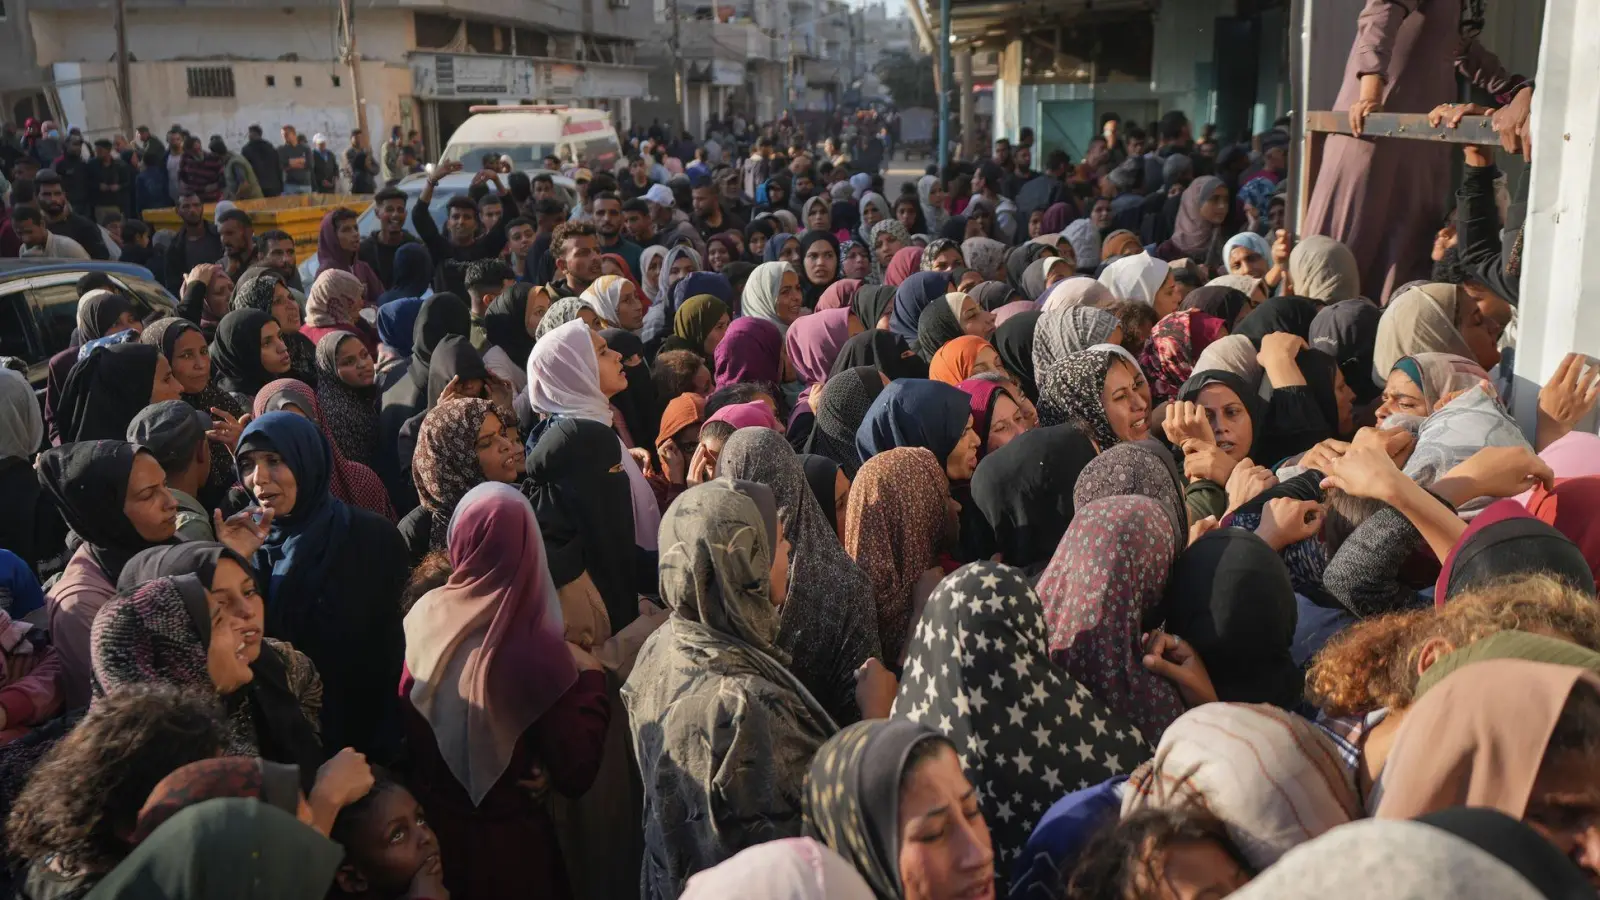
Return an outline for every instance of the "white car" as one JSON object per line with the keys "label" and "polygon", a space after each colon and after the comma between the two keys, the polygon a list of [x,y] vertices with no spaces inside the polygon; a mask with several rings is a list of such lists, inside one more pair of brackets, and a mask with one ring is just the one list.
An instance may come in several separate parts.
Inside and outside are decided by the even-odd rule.
{"label": "white car", "polygon": [[[435,189],[428,211],[442,232],[447,214],[447,205],[451,198],[468,193],[476,172],[462,171],[443,177]],[[558,197],[570,208],[578,202],[576,184],[568,175],[536,169],[526,171],[530,178],[540,174],[549,174],[556,185]],[[409,224],[411,214],[417,199],[426,185],[426,175],[418,173],[402,180],[395,186],[407,194],[407,232],[411,231]],[[369,205],[358,217],[358,228],[363,238],[378,231],[379,225],[375,205]],[[308,289],[314,281],[319,268],[317,257],[313,254],[301,263],[298,268],[303,283]],[[502,175],[501,180],[503,184],[507,176]]]}

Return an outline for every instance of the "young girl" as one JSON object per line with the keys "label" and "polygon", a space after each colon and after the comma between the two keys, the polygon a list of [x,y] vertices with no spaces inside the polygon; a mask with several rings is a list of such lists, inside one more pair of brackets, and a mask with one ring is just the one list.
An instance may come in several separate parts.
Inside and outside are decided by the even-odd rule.
{"label": "young girl", "polygon": [[375,900],[448,900],[437,840],[413,794],[380,768],[373,767],[375,781],[368,794],[341,809],[330,835],[346,852],[336,875],[329,897],[360,897]]}

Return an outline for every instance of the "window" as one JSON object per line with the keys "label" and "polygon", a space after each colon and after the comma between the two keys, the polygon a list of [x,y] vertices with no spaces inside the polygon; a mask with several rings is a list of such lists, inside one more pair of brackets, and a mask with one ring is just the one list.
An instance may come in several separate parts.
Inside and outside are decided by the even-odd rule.
{"label": "window", "polygon": [[216,66],[212,67],[187,67],[187,93],[190,98],[231,98],[235,96],[234,72],[230,66]]}
{"label": "window", "polygon": [[76,319],[78,296],[75,283],[79,273],[72,273],[70,278],[59,283],[41,285],[36,283],[29,291],[29,296],[37,310],[40,333],[43,339],[46,358],[66,348],[76,327]]}
{"label": "window", "polygon": [[337,88],[341,86],[341,77],[334,73],[331,77],[332,86]]}
{"label": "window", "polygon": [[26,311],[23,292],[18,291],[0,296],[0,355],[15,357],[32,364],[45,361],[37,358],[26,321]]}
{"label": "window", "polygon": [[294,82],[294,86],[298,88],[303,86],[303,80],[302,76],[296,75],[293,80]]}
{"label": "window", "polygon": [[275,76],[271,75],[267,75],[265,78],[265,82],[267,87],[275,87],[276,83]]}

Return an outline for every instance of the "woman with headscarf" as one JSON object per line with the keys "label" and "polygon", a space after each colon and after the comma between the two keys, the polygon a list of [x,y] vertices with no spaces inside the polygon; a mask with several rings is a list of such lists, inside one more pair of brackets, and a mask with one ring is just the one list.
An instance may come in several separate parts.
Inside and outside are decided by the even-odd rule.
{"label": "woman with headscarf", "polygon": [[959,235],[954,239],[939,237],[928,242],[923,249],[920,270],[946,272],[964,265],[961,244],[965,237]]}
{"label": "woman with headscarf", "polygon": [[888,330],[888,323],[897,289],[886,285],[864,285],[854,292],[850,302],[850,307],[864,328],[868,330]]}
{"label": "woman with headscarf", "polygon": [[1154,308],[1158,319],[1176,310],[1179,301],[1176,292],[1172,290],[1174,284],[1172,267],[1165,261],[1144,252],[1120,258],[1108,264],[1098,279],[1117,299],[1134,300]]}
{"label": "woman with headscarf", "polygon": [[445,584],[423,595],[405,616],[406,675],[401,684],[405,729],[416,758],[410,784],[427,810],[446,861],[446,887],[465,896],[505,896],[534,886],[544,896],[571,896],[553,823],[543,808],[530,806],[522,783],[540,769],[555,789],[566,795],[581,795],[594,781],[611,712],[603,670],[593,657],[563,641],[560,608],[547,566],[540,530],[528,502],[510,485],[482,484],[465,495],[449,529],[450,575]]}
{"label": "woman with headscarf", "polygon": [[[405,544],[394,525],[373,512],[348,506],[331,495],[332,452],[324,436],[310,420],[290,413],[270,412],[251,422],[240,436],[236,455],[241,483],[258,504],[273,512],[272,529],[252,560],[262,577],[266,609],[265,635],[286,641],[308,656],[320,672],[325,687],[322,730],[327,747],[351,746],[382,760],[394,750],[394,687],[400,674],[403,638],[400,630],[399,599],[410,572]],[[359,567],[339,563],[349,559],[363,560]]]}
{"label": "woman with headscarf", "polygon": [[627,330],[612,328],[599,332],[609,348],[621,355],[628,388],[612,397],[612,404],[621,417],[619,433],[626,432],[624,440],[634,446],[648,449],[653,446],[650,442],[658,430],[661,402],[658,398],[658,389],[650,367],[646,364],[643,342],[637,335]]}
{"label": "woman with headscarf", "polygon": [[1030,263],[1020,279],[1022,293],[1027,298],[1041,304],[1049,296],[1053,289],[1065,281],[1072,279],[1073,266],[1071,258],[1053,255],[1039,258]]}
{"label": "woman with headscarf", "polygon": [[949,514],[950,490],[944,466],[932,451],[916,445],[890,448],[867,459],[853,479],[846,517],[845,550],[872,582],[883,663],[898,672],[919,610],[943,575],[938,556],[949,538],[953,517]]}
{"label": "woman with headscarf", "polygon": [[366,297],[377,299],[384,291],[383,283],[369,265],[359,258],[359,248],[361,240],[357,212],[346,208],[338,208],[325,215],[319,227],[317,252],[318,272],[342,271],[352,275],[363,285]]}
{"label": "woman with headscarf", "polygon": [[782,382],[783,346],[781,332],[775,324],[767,320],[743,317],[728,327],[715,352],[715,383],[717,388],[736,383],[777,385]]}
{"label": "woman with headscarf", "polygon": [[[1243,231],[1232,236],[1224,243],[1222,251],[1223,274],[1252,277],[1263,280],[1269,273],[1269,269],[1274,269],[1271,247],[1266,238],[1252,231]],[[1273,284],[1278,283],[1275,277]]]}
{"label": "woman with headscarf", "polygon": [[1145,378],[1137,365],[1121,352],[1097,346],[1070,355],[1039,371],[1039,391],[1038,412],[1040,425],[1075,423],[1089,430],[1102,452],[1124,440],[1144,440],[1150,433],[1148,414],[1151,403]]}
{"label": "woman with headscarf", "polygon": [[[994,843],[999,885],[1005,885],[1038,816],[1030,811],[1055,802],[1065,786],[1100,782],[1121,773],[1150,751],[1135,727],[1094,698],[1089,690],[1051,662],[1042,606],[1033,589],[1015,568],[985,561],[964,566],[942,581],[929,599],[908,650],[908,671],[922,674],[904,680],[895,699],[894,717],[936,724],[955,745],[967,749],[962,765],[971,783],[983,786],[979,798]],[[1016,765],[1019,754],[1032,762],[1026,769]],[[1005,601],[971,604],[973,597]],[[985,699],[981,704],[963,702],[977,695]],[[1032,773],[1049,773],[1041,780]]]}
{"label": "woman with headscarf", "polygon": [[377,311],[377,326],[379,341],[379,355],[377,359],[377,383],[380,397],[399,378],[403,376],[409,365],[413,342],[415,321],[425,301],[419,298],[407,298],[391,302]]}
{"label": "woman with headscarf", "polygon": [[886,221],[894,221],[893,212],[887,200],[880,194],[869,190],[861,194],[858,202],[859,228],[853,229],[864,244],[870,248],[874,246],[873,229],[879,224]]}
{"label": "woman with headscarf", "polygon": [[1096,456],[1091,441],[1075,429],[1061,426],[1028,430],[985,457],[974,474],[971,487],[972,499],[994,534],[1002,562],[1035,577],[1049,561],[1073,517],[1074,505],[1073,488],[1085,466]]}
{"label": "woman with headscarf", "polygon": [[919,317],[916,347],[918,356],[928,362],[948,342],[965,335],[975,336],[987,340],[994,332],[993,315],[983,308],[968,293],[952,292],[926,306]]}
{"label": "woman with headscarf", "polygon": [[[274,270],[262,270],[250,269],[241,280],[235,290],[231,301],[233,310],[255,309],[270,315],[279,327],[279,335],[288,351],[290,362],[289,375],[314,386],[316,378],[315,341],[300,333],[303,326],[301,306],[282,275]],[[214,341],[217,325],[212,325],[208,333]],[[208,326],[202,325],[202,330],[206,332]]]}
{"label": "woman with headscarf", "polygon": [[[820,194],[806,199],[799,208],[800,223],[809,231],[833,232],[835,226],[833,220],[833,208],[828,198]],[[844,209],[853,211],[853,207],[846,205]]]}
{"label": "woman with headscarf", "polygon": [[802,235],[799,240],[800,259],[797,266],[804,305],[806,309],[814,308],[822,293],[839,276],[839,242],[833,235],[825,231],[811,230]]}
{"label": "woman with headscarf", "polygon": [[392,522],[396,517],[381,481],[369,466],[346,459],[335,441],[329,422],[324,418],[315,392],[303,383],[293,379],[279,379],[265,385],[257,395],[253,407],[253,414],[257,419],[268,412],[287,411],[301,415],[316,424],[329,444],[332,457],[330,489],[335,498],[347,504],[377,513]]}
{"label": "woman with headscarf", "polygon": [[142,343],[124,343],[94,349],[70,369],[57,411],[57,420],[63,442],[122,439],[135,415],[150,404],[180,398],[181,388],[166,357],[158,348]]}
{"label": "woman with headscarf", "polygon": [[[849,309],[830,309],[799,318],[789,330],[785,342],[785,351],[799,383],[806,389],[822,384],[827,380],[844,345],[859,326]],[[792,439],[802,448],[809,437],[814,417],[809,390],[805,391],[791,413],[789,424]]]}
{"label": "woman with headscarf", "polygon": [[730,231],[711,235],[707,242],[706,260],[708,272],[720,273],[726,264],[741,257],[743,252],[740,238]]}
{"label": "woman with headscarf", "polygon": [[818,312],[841,308],[852,309],[856,297],[864,284],[863,280],[850,278],[843,278],[830,285],[822,294],[814,311]]}
{"label": "woman with headscarf", "polygon": [[[1014,384],[1003,378],[992,376],[966,378],[956,385],[969,399],[969,410],[972,417],[973,429],[978,439],[977,456],[979,463],[991,452],[999,449],[1033,427],[1027,403]],[[976,515],[971,504],[963,502],[963,516]],[[981,529],[987,522],[975,522],[973,527]],[[977,533],[970,529],[964,529],[964,534]]]}
{"label": "woman with headscarf", "polygon": [[[975,299],[982,308],[992,313],[997,313],[1001,308],[1022,300],[1021,295],[1007,283],[999,281],[986,281],[966,292]],[[1037,305],[1030,302],[1026,307],[1036,309]]]}
{"label": "woman with headscarf", "polygon": [[994,896],[996,858],[976,789],[963,772],[958,750],[948,737],[930,725],[899,717],[858,723],[845,728],[818,751],[805,781],[805,830],[844,857],[868,883],[874,900],[930,897],[946,891],[952,896]]}
{"label": "woman with headscarf", "polygon": [[1330,304],[1362,296],[1360,272],[1354,255],[1346,245],[1332,238],[1319,234],[1310,234],[1302,239],[1291,253],[1288,266],[1289,287],[1296,295],[1310,298],[1322,304]]}
{"label": "woman with headscarf", "polygon": [[1374,414],[1381,425],[1391,416],[1400,415],[1427,418],[1433,414],[1442,400],[1453,394],[1458,394],[1488,380],[1489,376],[1480,366],[1468,359],[1447,353],[1419,353],[1398,359],[1388,371],[1381,396],[1382,402]]}
{"label": "woman with headscarf", "polygon": [[63,669],[61,685],[67,709],[86,706],[90,695],[90,633],[96,615],[116,591],[115,584],[128,560],[140,550],[174,541],[176,502],[165,486],[165,473],[153,455],[132,444],[108,440],[75,442],[45,451],[38,459],[38,483],[81,543],[71,556],[61,577],[47,592],[48,623],[55,649],[61,654]]}
{"label": "woman with headscarf", "polygon": [[662,287],[662,275],[664,259],[668,249],[658,244],[653,244],[640,252],[640,286],[650,306],[663,301],[665,294]]}
{"label": "woman with headscarf", "polygon": [[[509,410],[515,402],[507,385],[496,383],[484,365],[479,354],[466,339],[451,335],[440,340],[429,363],[430,373],[426,403],[423,409],[403,424],[396,438],[395,454],[402,463],[402,470],[411,485],[415,485],[415,456],[419,432],[427,414],[445,400],[454,397],[493,399]],[[412,513],[416,504],[416,497],[411,493],[400,506]]]}
{"label": "woman with headscarf", "polygon": [[1223,275],[1210,280],[1206,286],[1216,286],[1228,288],[1239,291],[1245,295],[1249,302],[1246,314],[1256,306],[1265,301],[1272,292],[1262,279],[1246,275]]}
{"label": "woman with headscarf", "polygon": [[1097,345],[1120,345],[1121,322],[1116,315],[1104,309],[1091,306],[1069,306],[1064,308],[1043,313],[1036,318],[1031,351],[1032,373],[1041,373],[1067,357]]}
{"label": "woman with headscarf", "polygon": [[549,332],[560,326],[573,321],[581,321],[590,328],[595,328],[597,324],[597,317],[593,310],[577,297],[564,297],[554,301],[542,319],[534,333],[535,342]]}
{"label": "woman with headscarf", "polygon": [[[965,266],[980,273],[980,281],[995,280],[1006,277],[1006,246],[1000,242],[986,237],[965,238],[961,243],[961,250]],[[1023,245],[1036,247],[1039,245]]]}
{"label": "woman with headscarf", "polygon": [[745,250],[739,261],[757,265],[764,260],[765,245],[778,233],[777,221],[769,216],[758,215],[748,223],[744,230]]}
{"label": "woman with headscarf", "polygon": [[1223,702],[1209,703],[1186,712],[1165,730],[1152,760],[1137,768],[1128,782],[1122,801],[1123,816],[1150,809],[1180,809],[1191,805],[1206,809],[1226,822],[1228,833],[1253,868],[1263,871],[1295,847],[1337,827],[1365,816],[1361,801],[1340,758],[1338,746],[1325,732],[1295,714],[1264,705]]}
{"label": "woman with headscarf", "polygon": [[1184,641],[1203,660],[1219,701],[1272,704],[1288,711],[1298,707],[1304,695],[1304,673],[1291,657],[1297,616],[1295,593],[1288,570],[1277,549],[1257,534],[1238,527],[1220,528],[1201,536],[1182,552],[1172,572],[1165,601],[1166,631]]}
{"label": "woman with headscarf", "polygon": [[619,276],[603,275],[593,281],[581,294],[579,300],[595,313],[599,325],[605,328],[621,328],[631,331],[642,326],[643,308],[635,294],[635,288],[631,282]]}
{"label": "woman with headscarf", "polygon": [[1293,334],[1303,339],[1308,339],[1310,328],[1321,308],[1314,301],[1298,296],[1287,295],[1269,298],[1244,317],[1232,331],[1248,338],[1257,349],[1261,349],[1263,336],[1280,332]]}
{"label": "woman with headscarf", "polygon": [[1214,281],[1189,293],[1180,305],[1179,311],[1198,310],[1221,321],[1227,331],[1231,331],[1254,309],[1254,305],[1248,296],[1239,290],[1219,284]]}
{"label": "woman with headscarf", "polygon": [[1193,180],[1182,192],[1172,236],[1153,251],[1155,258],[1169,261],[1188,259],[1209,268],[1213,274],[1221,274],[1227,267],[1221,249],[1223,232],[1221,227],[1230,210],[1230,189],[1219,177],[1205,176]]}
{"label": "woman with headscarf", "polygon": [[381,308],[396,300],[421,298],[430,290],[433,280],[433,261],[426,245],[419,241],[408,241],[395,250],[393,258],[391,287],[377,296],[375,305]]}
{"label": "woman with headscarf", "polygon": [[[777,611],[787,594],[788,559],[774,495],[765,485],[720,478],[685,491],[669,508],[660,528],[661,595],[673,615],[641,653],[623,692],[645,789],[646,852],[641,895],[651,898],[678,896],[689,877],[756,843],[800,835],[801,790],[812,756],[837,726],[788,667],[790,656],[777,645],[780,623]],[[716,773],[735,771],[740,777],[727,782]]]}
{"label": "woman with headscarf", "polygon": [[1140,363],[1150,383],[1153,400],[1159,403],[1173,400],[1189,378],[1194,361],[1208,345],[1228,332],[1225,321],[1195,309],[1173,312],[1159,321],[1141,353]]}
{"label": "woman with headscarf", "polygon": [[291,373],[290,358],[280,334],[279,326],[268,314],[252,309],[241,309],[228,313],[219,325],[210,353],[218,388],[228,392],[243,407],[248,408],[253,404],[254,396],[266,383]]}
{"label": "woman with headscarf", "polygon": [[517,394],[526,388],[526,360],[535,342],[534,336],[551,305],[549,294],[543,287],[521,282],[517,282],[499,294],[487,307],[482,321],[487,343],[481,352],[485,367],[496,376],[509,382]]}
{"label": "woman with headscarf", "polygon": [[825,384],[815,408],[816,419],[804,452],[820,455],[836,463],[848,478],[854,480],[862,464],[856,443],[856,432],[886,382],[877,368],[862,366],[835,371]]}
{"label": "woman with headscarf", "polygon": [[951,281],[948,272],[930,272],[914,273],[896,288],[890,319],[889,331],[913,345],[917,341],[920,318],[924,309],[950,292]]}
{"label": "woman with headscarf", "polygon": [[[220,419],[230,415],[235,421],[249,411],[250,406],[239,402],[233,395],[218,387],[213,376],[213,366],[206,337],[197,325],[182,318],[168,317],[151,324],[141,335],[141,342],[156,346],[171,364],[173,375],[182,391],[179,398],[192,407]],[[211,448],[212,468],[206,482],[206,493],[201,499],[207,503],[221,497],[236,481],[230,448],[224,443],[214,440]]]}
{"label": "woman with headscarf", "polygon": [[988,341],[972,335],[962,335],[944,344],[934,355],[929,365],[929,379],[955,386],[978,375],[991,372],[1004,372],[998,355]]}
{"label": "woman with headscarf", "polygon": [[[314,665],[305,654],[284,642],[261,635],[266,614],[260,589],[261,577],[243,556],[217,542],[191,541],[144,550],[128,561],[117,581],[121,597],[126,597],[157,579],[174,579],[181,585],[194,578],[203,592],[225,598],[232,593],[244,599],[240,605],[221,600],[205,619],[196,622],[202,645],[208,643],[214,618],[233,619],[242,630],[243,648],[236,657],[249,667],[251,678],[225,695],[224,701],[233,752],[244,752],[299,769],[298,776],[288,774],[290,786],[304,788],[328,826],[339,803],[316,788],[318,771],[328,757],[321,742],[319,721],[323,687]],[[95,702],[123,687],[168,680],[158,671],[155,678],[140,657],[140,648],[96,644],[94,671],[102,692]]]}
{"label": "woman with headscarf", "polygon": [[1099,266],[1100,261],[1102,233],[1091,218],[1085,217],[1074,221],[1061,232],[1061,236],[1066,239],[1073,249],[1079,272],[1094,272]]}
{"label": "woman with headscarf", "polygon": [[1105,270],[1113,263],[1128,256],[1142,254],[1143,247],[1138,236],[1132,232],[1124,229],[1119,229],[1104,234],[1101,246],[1100,265],[1097,271],[1097,277],[1104,274]]}
{"label": "woman with headscarf", "polygon": [[799,259],[799,239],[796,233],[783,231],[774,235],[772,239],[767,242],[763,256],[763,262],[792,262],[797,263]]}
{"label": "woman with headscarf", "polygon": [[322,420],[335,451],[349,461],[370,468],[375,462],[378,425],[377,401],[378,395],[374,382],[375,374],[373,359],[358,336],[349,332],[335,331],[325,335],[317,344],[319,378],[316,396],[322,411]]}
{"label": "woman with headscarf", "polygon": [[918,198],[928,229],[935,231],[939,230],[949,215],[942,201],[946,198],[943,184],[936,175],[924,175],[916,182]]}
{"label": "woman with headscarf", "polygon": [[[526,442],[530,448],[537,445],[544,428],[563,417],[589,419],[613,428],[617,415],[609,399],[629,387],[620,355],[605,344],[604,340],[582,323],[574,322],[561,326],[541,340],[530,356],[528,364],[529,402],[533,412],[541,417]],[[654,494],[632,454],[622,454],[622,466],[629,476],[634,515],[634,536],[636,545],[646,551],[655,551],[655,531],[661,517]]]}
{"label": "woman with headscarf", "polygon": [[1055,255],[1044,245],[1031,240],[1009,250],[1005,257],[1005,281],[1012,287],[1032,299],[1036,299],[1023,289],[1022,276],[1031,264],[1047,255]]}
{"label": "woman with headscarf", "polygon": [[1002,365],[1017,383],[1030,402],[1037,403],[1038,391],[1035,375],[1034,348],[1037,331],[1042,314],[1036,310],[1019,313],[997,326],[991,340]]}
{"label": "woman with headscarf", "polygon": [[677,310],[673,324],[674,332],[661,343],[660,353],[681,350],[686,350],[695,353],[708,363],[714,363],[716,349],[726,335],[730,321],[730,313],[725,303],[708,293],[689,297]]}
{"label": "woman with headscarf", "polygon": [[1145,666],[1144,622],[1162,618],[1161,601],[1176,554],[1171,539],[1170,517],[1155,500],[1140,496],[1107,497],[1076,508],[1073,519],[1037,585],[1048,627],[1051,659],[1088,688],[1098,700],[1133,721],[1146,741],[1158,741],[1164,729],[1182,714],[1186,702],[1178,686]]}
{"label": "woman with headscarf", "polygon": [[1374,356],[1375,372],[1390,372],[1400,358],[1422,353],[1448,353],[1474,361],[1487,370],[1500,361],[1500,353],[1476,303],[1459,285],[1425,284],[1405,291],[1391,300],[1378,324]]}
{"label": "woman with headscarf", "polygon": [[1435,586],[1435,605],[1440,606],[1468,591],[1491,584],[1496,580],[1514,575],[1541,572],[1586,596],[1595,596],[1593,572],[1579,547],[1553,526],[1535,517],[1516,501],[1501,500],[1482,510],[1462,532],[1444,559]]}
{"label": "woman with headscarf", "polygon": [[873,900],[872,891],[852,865],[825,845],[811,837],[781,839],[757,845],[739,853],[722,863],[690,878],[681,900],[713,900],[736,895],[752,900]]}
{"label": "woman with headscarf", "polygon": [[412,330],[412,348],[406,370],[383,394],[380,402],[377,471],[384,480],[397,511],[403,513],[413,508],[412,491],[403,474],[410,460],[401,460],[397,455],[399,432],[406,422],[426,410],[429,398],[429,370],[435,349],[449,335],[468,340],[471,329],[471,317],[469,308],[452,293],[439,293],[423,301]]}
{"label": "woman with headscarf", "polygon": [[727,440],[718,459],[718,475],[767,485],[777,504],[782,532],[790,549],[789,590],[780,614],[776,645],[792,658],[788,668],[837,722],[852,722],[862,717],[856,698],[856,673],[868,659],[881,656],[872,586],[840,544],[836,528],[826,520],[812,493],[803,465],[780,435],[766,428],[739,429]]}
{"label": "woman with headscarf", "polygon": [[662,302],[671,297],[671,293],[676,284],[691,274],[704,271],[700,254],[692,247],[685,245],[679,245],[668,250],[663,260],[659,281],[659,289],[662,295]]}
{"label": "woman with headscarf", "polygon": [[876,283],[883,282],[887,274],[887,268],[902,250],[913,247],[911,233],[903,224],[893,219],[888,219],[873,226],[869,248],[874,261],[872,279]]}
{"label": "woman with headscarf", "polygon": [[1316,315],[1309,329],[1309,346],[1332,357],[1337,363],[1346,383],[1354,393],[1356,402],[1367,408],[1380,398],[1383,388],[1374,381],[1374,351],[1382,310],[1363,298],[1357,297],[1328,305]]}
{"label": "woman with headscarf", "polygon": [[377,336],[359,314],[364,305],[363,286],[360,280],[350,273],[334,269],[323,269],[307,294],[306,307],[306,323],[299,332],[315,344],[326,334],[336,331],[344,331],[356,334],[375,358],[377,351]]}
{"label": "woman with headscarf", "polygon": [[969,398],[963,391],[939,382],[920,379],[900,379],[892,382],[881,391],[873,402],[857,431],[857,450],[863,461],[895,447],[922,447],[932,451],[952,482],[968,482],[977,463],[982,442],[974,430]]}
{"label": "woman with headscarf", "polygon": [[909,246],[894,254],[885,267],[881,282],[892,288],[897,287],[910,277],[923,269],[923,248]]}
{"label": "woman with headscarf", "polygon": [[[136,846],[141,843],[163,824],[183,810],[207,801],[222,798],[244,798],[255,799],[293,815],[302,801],[310,802],[300,791],[297,768],[252,756],[223,756],[189,763],[175,770],[157,783],[140,812],[131,843]],[[325,829],[332,826],[332,820],[319,822]],[[319,798],[319,807],[327,809],[324,798]]]}
{"label": "woman with headscarf", "polygon": [[741,301],[742,315],[774,323],[782,336],[799,319],[802,311],[802,279],[794,268],[785,263],[762,263],[753,271],[746,283]]}

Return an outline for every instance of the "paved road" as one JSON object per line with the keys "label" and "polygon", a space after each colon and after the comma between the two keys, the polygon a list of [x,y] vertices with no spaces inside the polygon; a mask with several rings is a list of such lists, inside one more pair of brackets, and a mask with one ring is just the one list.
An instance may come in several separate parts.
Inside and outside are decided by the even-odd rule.
{"label": "paved road", "polygon": [[891,201],[898,196],[903,183],[914,183],[924,173],[929,161],[920,157],[909,161],[902,158],[898,158],[892,161],[885,176],[885,194]]}

